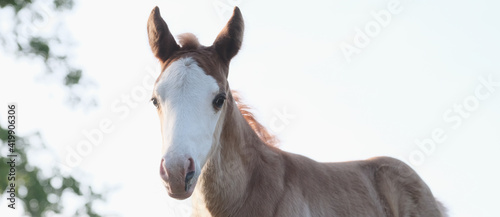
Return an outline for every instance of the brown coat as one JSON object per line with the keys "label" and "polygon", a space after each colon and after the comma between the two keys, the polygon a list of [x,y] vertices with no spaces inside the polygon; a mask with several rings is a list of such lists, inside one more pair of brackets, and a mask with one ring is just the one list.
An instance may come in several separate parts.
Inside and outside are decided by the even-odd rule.
{"label": "brown coat", "polygon": [[192,57],[206,73],[217,81],[220,91],[227,94],[227,99],[220,111],[221,115],[217,123],[217,132],[206,161],[202,168],[194,194],[194,216],[235,217],[415,217],[444,217],[445,213],[442,205],[436,200],[428,187],[412,169],[401,161],[387,157],[378,157],[367,160],[336,163],[320,163],[303,156],[285,152],[273,146],[275,140],[253,117],[230,89],[227,80],[230,60],[237,54],[242,42],[244,25],[242,16],[238,8],[235,8],[233,15],[212,46],[201,46],[191,33],[180,37],[180,46],[176,43],[166,24],[159,14],[159,9],[155,8],[152,12],[148,24],[149,41],[154,54],[162,63],[164,71],[172,61],[185,57]]}

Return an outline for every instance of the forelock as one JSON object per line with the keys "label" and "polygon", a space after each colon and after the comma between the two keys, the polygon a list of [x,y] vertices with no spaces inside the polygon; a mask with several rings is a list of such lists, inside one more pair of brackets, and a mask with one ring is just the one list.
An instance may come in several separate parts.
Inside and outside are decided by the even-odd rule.
{"label": "forelock", "polygon": [[187,50],[198,49],[200,46],[199,40],[198,39],[194,34],[190,33],[183,33],[178,36],[178,41],[181,46],[181,49]]}

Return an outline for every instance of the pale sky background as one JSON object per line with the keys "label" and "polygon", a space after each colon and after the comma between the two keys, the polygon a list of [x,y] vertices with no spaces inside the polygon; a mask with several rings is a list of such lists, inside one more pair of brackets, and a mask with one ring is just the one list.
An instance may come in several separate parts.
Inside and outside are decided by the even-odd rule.
{"label": "pale sky background", "polygon": [[[408,162],[411,156],[422,156],[418,163],[410,164],[427,183],[437,198],[448,207],[450,216],[461,217],[498,217],[500,133],[500,84],[488,90],[479,80],[500,81],[500,29],[498,25],[500,5],[497,1],[398,1],[400,13],[391,15],[391,21],[377,33],[369,37],[370,42],[348,61],[340,49],[343,44],[353,45],[358,27],[363,33],[366,26],[378,21],[371,13],[386,10],[390,1],[305,1],[223,0],[160,1],[86,1],[77,1],[74,10],[63,16],[50,19],[64,19],[75,44],[72,60],[84,69],[85,76],[96,84],[87,91],[91,95],[96,95],[99,105],[94,109],[73,109],[64,104],[64,93],[55,80],[41,78],[39,67],[0,52],[0,113],[0,121],[5,124],[6,104],[15,101],[19,107],[19,134],[41,131],[44,140],[54,151],[56,157],[39,156],[33,157],[43,165],[60,165],[67,172],[77,175],[86,183],[93,184],[98,191],[111,190],[107,202],[96,207],[108,216],[187,216],[190,211],[189,200],[178,201],[168,197],[158,175],[161,144],[160,126],[155,109],[149,101],[152,87],[150,83],[159,74],[158,63],[151,53],[147,39],[146,22],[152,8],[157,5],[173,34],[192,32],[206,45],[210,45],[229,17],[230,12],[219,13],[213,5],[231,7],[236,3],[241,9],[246,25],[242,50],[231,62],[229,81],[232,89],[240,91],[246,102],[252,106],[259,120],[279,136],[281,149],[307,156],[319,161],[343,161],[364,159],[383,155],[395,157]],[[87,153],[75,167],[68,167],[67,158],[80,142],[89,141],[84,132],[95,132],[104,119],[112,122],[112,132],[103,134],[103,141]],[[441,130],[446,139],[429,152],[425,152],[414,142],[432,138],[431,133]],[[7,211],[5,198],[0,199],[0,216],[20,216],[19,212]],[[461,117],[453,108],[465,104],[468,117]],[[285,111],[294,117],[282,122],[276,113]],[[65,202],[69,208],[77,202],[69,198]],[[477,88],[488,97],[477,97]],[[130,98],[133,105],[126,105],[123,98]]]}

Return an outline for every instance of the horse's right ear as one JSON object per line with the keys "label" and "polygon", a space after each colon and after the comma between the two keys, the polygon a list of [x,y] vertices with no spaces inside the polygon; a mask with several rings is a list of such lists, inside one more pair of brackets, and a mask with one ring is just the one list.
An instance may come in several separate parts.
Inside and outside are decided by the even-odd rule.
{"label": "horse's right ear", "polygon": [[163,19],[160,14],[159,8],[155,7],[152,11],[149,17],[147,25],[148,36],[149,38],[149,43],[153,53],[159,60],[163,62],[170,58],[172,54],[176,51],[180,49],[179,45],[177,44],[166,23]]}
{"label": "horse's right ear", "polygon": [[214,41],[213,46],[221,58],[228,63],[238,52],[242,44],[243,34],[244,28],[244,24],[242,15],[238,7],[235,7],[232,16],[225,26]]}

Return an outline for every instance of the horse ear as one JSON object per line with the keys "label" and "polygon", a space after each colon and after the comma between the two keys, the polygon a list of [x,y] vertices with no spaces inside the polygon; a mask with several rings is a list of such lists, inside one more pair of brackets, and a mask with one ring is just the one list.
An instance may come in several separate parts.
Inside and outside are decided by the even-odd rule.
{"label": "horse ear", "polygon": [[147,25],[148,36],[149,38],[149,43],[153,53],[157,58],[163,62],[167,60],[174,52],[180,49],[179,45],[177,44],[166,23],[163,19],[160,14],[159,8],[156,6],[152,11],[149,17]]}
{"label": "horse ear", "polygon": [[218,35],[213,44],[213,46],[218,54],[224,61],[229,62],[238,52],[241,46],[243,37],[244,25],[242,15],[238,7],[235,7],[232,16],[226,25]]}

